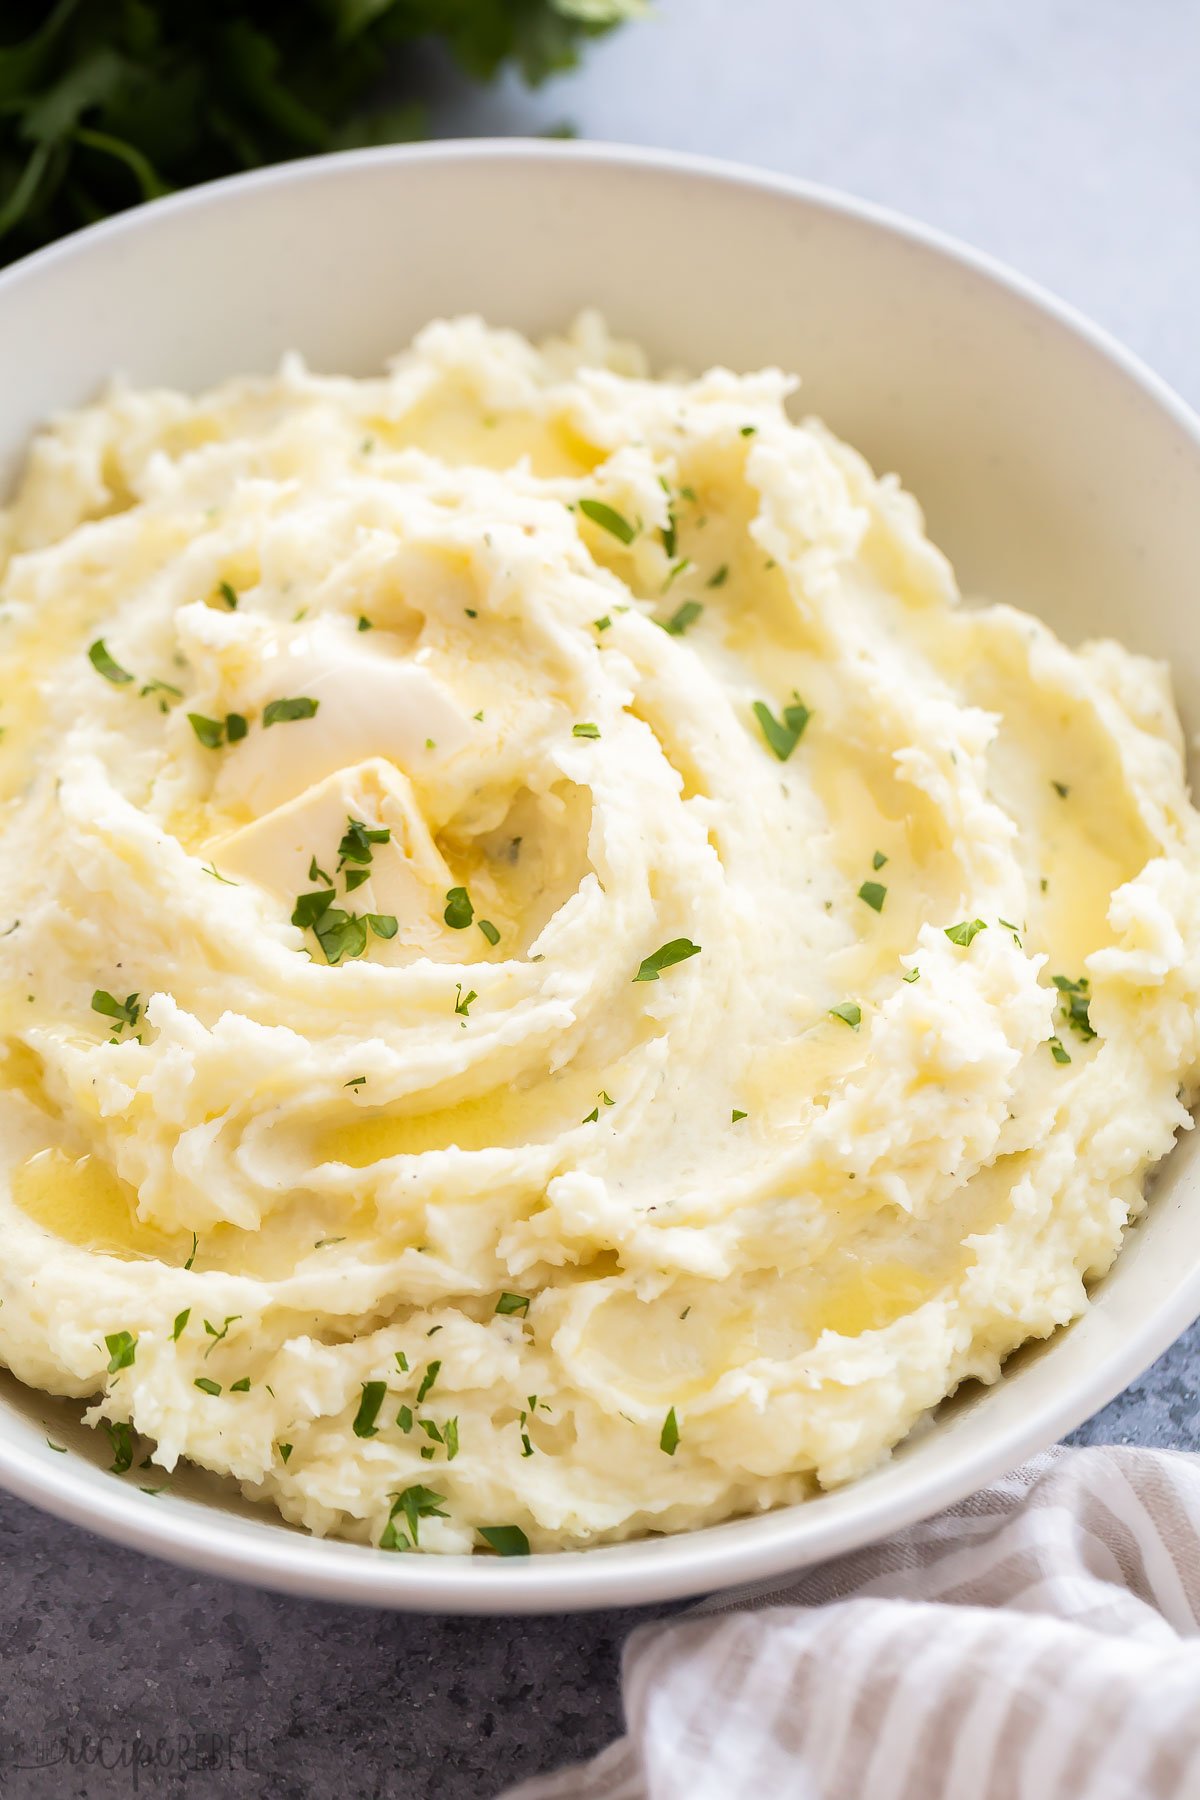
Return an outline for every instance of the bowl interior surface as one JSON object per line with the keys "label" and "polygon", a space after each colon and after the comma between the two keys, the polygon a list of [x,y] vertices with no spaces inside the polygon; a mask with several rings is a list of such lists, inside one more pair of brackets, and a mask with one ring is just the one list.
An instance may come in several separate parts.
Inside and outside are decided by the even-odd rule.
{"label": "bowl interior surface", "polygon": [[[782,180],[658,153],[511,141],[366,152],[296,165],[185,194],[75,237],[0,276],[0,491],[9,488],[33,428],[51,412],[93,397],[110,374],[193,389],[239,372],[270,371],[289,348],[325,372],[372,373],[433,316],[470,312],[534,335],[561,328],[582,306],[600,307],[614,329],[642,341],[659,367],[780,364],[803,375],[800,409],[817,413],[883,470],[895,470],[923,504],[933,538],[953,558],[963,590],[1037,612],[1068,640],[1103,634],[1170,661],[1186,728],[1200,725],[1200,640],[1190,612],[1200,585],[1200,435],[1187,410],[1124,354],[1075,317],[980,258],[870,208]],[[655,1600],[763,1578],[852,1547],[951,1502],[1080,1422],[1149,1364],[1200,1311],[1200,1198],[1195,1141],[1186,1139],[1157,1176],[1152,1204],[1081,1321],[1012,1359],[995,1389],[965,1389],[868,1478],[794,1508],[686,1535],[519,1561],[399,1557],[303,1536],[202,1474],[180,1475],[154,1497],[105,1472],[99,1448],[72,1408],[0,1378],[0,1483],[63,1516],[179,1561],[288,1590],[391,1606],[466,1611],[554,1610]]]}

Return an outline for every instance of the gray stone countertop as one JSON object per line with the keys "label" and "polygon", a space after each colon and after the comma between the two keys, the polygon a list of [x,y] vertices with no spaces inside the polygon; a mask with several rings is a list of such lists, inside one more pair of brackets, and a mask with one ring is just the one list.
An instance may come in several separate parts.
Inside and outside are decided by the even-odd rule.
{"label": "gray stone countertop", "polygon": [[[529,95],[514,80],[481,96],[443,74],[433,114],[437,135],[519,134],[569,121],[585,136],[706,152],[805,176],[902,209],[989,250],[1073,301],[1142,354],[1193,403],[1200,401],[1200,236],[1194,228],[1200,133],[1194,74],[1200,63],[1200,12],[1179,0],[912,0],[901,8],[887,0],[657,0],[653,17],[594,48],[584,71]],[[619,1731],[619,1645],[639,1614],[621,1612],[526,1620],[441,1620],[359,1612],[242,1589],[120,1551],[0,1495],[0,1793],[15,1800],[107,1799],[132,1793],[290,1797],[300,1800],[485,1800],[517,1777],[592,1753]],[[1200,1329],[1192,1328],[1147,1375],[1076,1434],[1081,1441],[1196,1447],[1200,1437]],[[191,1740],[186,1769],[132,1771],[127,1762],[135,1739]],[[106,1738],[105,1767],[60,1762],[38,1770],[17,1766],[65,1732],[74,1748]]]}

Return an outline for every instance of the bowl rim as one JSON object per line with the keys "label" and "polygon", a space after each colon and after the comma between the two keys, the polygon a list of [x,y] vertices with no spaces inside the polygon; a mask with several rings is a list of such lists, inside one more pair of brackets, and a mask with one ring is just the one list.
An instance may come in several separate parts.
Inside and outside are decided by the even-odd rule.
{"label": "bowl rim", "polygon": [[[368,1546],[301,1534],[264,1512],[261,1522],[177,1498],[169,1507],[138,1508],[115,1482],[110,1493],[90,1463],[76,1474],[76,1458],[33,1462],[0,1434],[0,1486],[22,1500],[116,1543],[203,1573],[295,1595],[397,1610],[486,1614],[551,1613],[671,1601],[772,1578],[873,1542],[959,1501],[1082,1423],[1141,1374],[1200,1313],[1200,1272],[1197,1266],[1172,1296],[1097,1361],[1089,1376],[967,1453],[917,1475],[898,1491],[868,1475],[854,1485],[864,1497],[854,1512],[824,1517],[816,1500],[678,1534],[509,1560],[467,1556],[387,1557]],[[396,164],[407,166],[510,162],[636,169],[803,202],[806,207],[863,225],[956,265],[1063,328],[1121,374],[1200,450],[1200,417],[1140,358],[1070,304],[983,251],[883,205],[813,182],[713,156],[600,141],[573,142],[515,137],[442,140],[349,151],[299,159],[207,183],[139,205],[35,252],[0,273],[0,301],[14,288],[125,236],[153,230],[161,219],[223,204],[227,196]]]}

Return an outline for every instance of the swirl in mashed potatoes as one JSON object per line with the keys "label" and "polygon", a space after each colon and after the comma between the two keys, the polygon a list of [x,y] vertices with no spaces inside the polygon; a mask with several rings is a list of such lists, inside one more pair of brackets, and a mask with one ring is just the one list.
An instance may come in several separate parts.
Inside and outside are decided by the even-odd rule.
{"label": "swirl in mashed potatoes", "polygon": [[789,422],[780,372],[660,381],[590,318],[543,350],[472,320],[430,326],[381,380],[317,378],[298,364],[200,396],[118,389],[40,436],[3,527],[0,669],[0,1357],[25,1384],[88,1400],[119,1451],[218,1470],[311,1531],[430,1551],[551,1549],[690,1527],[790,1501],[867,1470],[965,1377],[994,1380],[1007,1353],[1078,1315],[1143,1202],[1144,1175],[1188,1122],[1200,997],[1198,838],[1165,671],[1107,641],[1068,650],[1040,622],[1008,607],[965,609],[911,499],[818,424]]}

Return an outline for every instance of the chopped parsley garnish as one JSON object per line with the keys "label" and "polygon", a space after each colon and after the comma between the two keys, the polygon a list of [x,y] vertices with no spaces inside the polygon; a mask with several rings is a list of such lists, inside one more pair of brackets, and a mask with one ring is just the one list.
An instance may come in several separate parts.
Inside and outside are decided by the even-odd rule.
{"label": "chopped parsley garnish", "polygon": [[248,730],[248,723],[245,717],[238,713],[230,713],[222,720],[215,720],[196,713],[188,712],[187,717],[199,742],[206,748],[215,749],[220,748],[224,742],[235,743],[246,737]]}
{"label": "chopped parsley garnish", "polygon": [[238,596],[235,590],[227,580],[221,580],[218,584],[218,592],[230,610],[236,610],[238,606]]}
{"label": "chopped parsley garnish", "polygon": [[187,717],[198,739],[203,746],[212,749],[220,747],[224,737],[224,728],[222,722],[194,713],[189,713]]}
{"label": "chopped parsley garnish", "polygon": [[1089,1016],[1090,988],[1088,979],[1081,977],[1077,982],[1060,975],[1054,975],[1051,979],[1060,996],[1059,1009],[1062,1020],[1085,1040],[1094,1038],[1097,1034],[1091,1025]]}
{"label": "chopped parsley garnish", "polygon": [[361,1384],[361,1398],[353,1424],[353,1432],[358,1438],[369,1439],[377,1435],[376,1421],[387,1390],[386,1381],[376,1380]]}
{"label": "chopped parsley garnish", "polygon": [[503,1315],[527,1315],[530,1302],[530,1297],[506,1291],[500,1294],[495,1309],[495,1313]]}
{"label": "chopped parsley garnish", "polygon": [[662,586],[661,593],[666,594],[669,590],[678,576],[691,566],[690,558],[682,558],[673,563],[670,568],[667,577]]}
{"label": "chopped parsley garnish", "polygon": [[402,1432],[409,1435],[413,1427],[413,1411],[406,1403],[399,1408],[395,1422]]}
{"label": "chopped parsley garnish", "polygon": [[1056,1063],[1063,1064],[1068,1064],[1073,1060],[1066,1050],[1058,1036],[1052,1036],[1048,1041],[1052,1055]]}
{"label": "chopped parsley garnish", "polygon": [[251,1386],[251,1381],[248,1375],[231,1384],[230,1392],[246,1392],[250,1390]]}
{"label": "chopped parsley garnish", "polygon": [[135,1360],[137,1340],[135,1336],[125,1330],[105,1336],[105,1345],[110,1355],[107,1373],[114,1374],[127,1367],[132,1366]]}
{"label": "chopped parsley garnish", "polygon": [[680,1433],[675,1409],[673,1405],[666,1416],[660,1435],[660,1449],[668,1455],[673,1456],[680,1440]]}
{"label": "chopped parsley garnish", "polygon": [[176,1343],[189,1322],[191,1308],[186,1308],[176,1316],[172,1332],[172,1338]]}
{"label": "chopped parsley garnish", "polygon": [[278,1448],[281,1459],[285,1464],[289,1461],[290,1457],[293,1452],[293,1445],[290,1443],[279,1443]]}
{"label": "chopped parsley garnish", "polygon": [[728,577],[729,569],[727,564],[722,564],[706,582],[706,586],[712,590],[723,586]]}
{"label": "chopped parsley garnish", "polygon": [[642,961],[637,974],[633,977],[634,982],[657,981],[662,971],[691,958],[700,953],[701,947],[684,937],[669,941]]}
{"label": "chopped parsley garnish", "polygon": [[264,710],[263,717],[264,729],[278,722],[288,722],[309,719],[316,715],[320,702],[314,698],[302,696],[276,699],[268,703]]}
{"label": "chopped parsley garnish", "polygon": [[136,1027],[140,1014],[139,995],[135,993],[131,994],[122,1002],[105,990],[97,990],[92,994],[91,1009],[104,1016],[112,1018],[118,1022],[118,1027],[127,1026],[131,1029]]}
{"label": "chopped parsley garnish", "polygon": [[383,826],[370,826],[359,820],[348,818],[347,829],[338,845],[339,860],[338,865],[339,871],[348,861],[360,865],[368,865],[372,862],[374,845],[390,842],[391,828]]}
{"label": "chopped parsley garnish", "polygon": [[241,1315],[232,1315],[225,1318],[222,1326],[219,1331],[208,1319],[203,1320],[205,1332],[213,1339],[205,1353],[206,1359],[221,1341],[225,1339],[232,1323],[240,1321]]}
{"label": "chopped parsley garnish", "polygon": [[637,534],[634,526],[618,512],[604,502],[589,498],[583,498],[578,503],[580,512],[586,517],[626,545],[631,544]]}
{"label": "chopped parsley garnish", "polygon": [[111,1423],[107,1421],[102,1421],[105,1431],[108,1436],[114,1459],[109,1472],[116,1474],[124,1474],[132,1467],[134,1452],[131,1424],[125,1422]]}
{"label": "chopped parsley garnish", "polygon": [[345,1088],[354,1088],[365,1084],[367,1078],[364,1074],[350,1079],[343,1084]]}
{"label": "chopped parsley garnish", "polygon": [[744,437],[748,437],[756,434],[758,427],[752,423],[739,428],[739,433]]}
{"label": "chopped parsley garnish", "polygon": [[525,1556],[531,1553],[528,1539],[525,1533],[520,1527],[513,1525],[500,1526],[479,1527],[479,1534],[498,1555],[506,1557],[513,1556]]}
{"label": "chopped parsley garnish", "polygon": [[466,928],[474,921],[474,909],[467,888],[459,886],[447,891],[445,908],[443,916],[447,925],[456,930]]}
{"label": "chopped parsley garnish", "polygon": [[494,946],[499,942],[500,932],[491,921],[484,919],[477,920],[478,928],[490,945]]}
{"label": "chopped parsley garnish", "polygon": [[965,947],[969,946],[977,935],[986,928],[986,922],[977,918],[969,921],[964,921],[945,929],[945,935],[955,944]]}
{"label": "chopped parsley garnish", "polygon": [[731,1122],[736,1123],[748,1116],[748,1114],[745,1110],[733,1108],[731,1112]]}
{"label": "chopped parsley garnish", "polygon": [[208,1377],[200,1377],[194,1379],[193,1385],[198,1389],[214,1397],[221,1395],[222,1388],[220,1383]]}
{"label": "chopped parsley garnish", "polygon": [[420,1405],[436,1383],[442,1365],[440,1360],[434,1360],[428,1364],[417,1393],[415,1404]]}
{"label": "chopped parsley garnish", "polygon": [[910,984],[916,982],[920,977],[920,969],[915,967],[905,973],[902,978],[904,982]]}
{"label": "chopped parsley garnish", "polygon": [[415,1548],[419,1542],[419,1519],[429,1517],[445,1518],[449,1516],[441,1508],[440,1503],[445,1499],[444,1495],[421,1485],[413,1485],[393,1497],[393,1505],[380,1542],[380,1548],[398,1550],[406,1547],[397,1529],[397,1517],[402,1514],[407,1524],[412,1544]]}
{"label": "chopped parsley garnish", "polygon": [[447,1456],[447,1461],[453,1461],[457,1455],[459,1450],[458,1423],[457,1416],[446,1420],[443,1427],[443,1435]]}
{"label": "chopped parsley garnish", "polygon": [[1056,780],[1052,780],[1051,785],[1059,797],[1063,799],[1067,798],[1070,790],[1068,785]]}
{"label": "chopped parsley garnish", "polygon": [[860,1027],[862,1015],[861,1008],[857,1002],[847,1001],[829,1009],[830,1016],[838,1019],[856,1031]]}
{"label": "chopped parsley garnish", "polygon": [[882,910],[887,894],[887,887],[875,881],[863,882],[858,891],[858,897],[879,914]]}
{"label": "chopped parsley garnish", "polygon": [[360,615],[357,621],[357,631],[364,632],[373,629],[373,622],[364,615]]}
{"label": "chopped parsley garnish", "polygon": [[90,661],[97,672],[114,685],[125,685],[133,682],[135,677],[115,661],[107,649],[104,638],[94,640],[87,653]]}
{"label": "chopped parsley garnish", "polygon": [[340,908],[329,907],[314,922],[312,928],[329,965],[335,965],[345,958],[357,958],[365,952],[367,941],[367,925],[363,919]]}
{"label": "chopped parsley garnish", "polygon": [[444,1442],[442,1431],[433,1420],[419,1420],[419,1424],[422,1431],[435,1443],[440,1444]]}
{"label": "chopped parsley garnish", "polygon": [[185,1271],[191,1270],[194,1263],[198,1248],[198,1236],[194,1231],[192,1234],[192,1247],[188,1258],[183,1265]]}
{"label": "chopped parsley garnish", "polygon": [[664,551],[668,559],[675,559],[677,544],[677,523],[674,508],[669,505],[667,523],[660,531],[660,536]]}
{"label": "chopped parsley garnish", "polygon": [[382,939],[389,940],[395,937],[398,931],[398,921],[395,915],[369,913],[364,915],[367,923],[373,933]]}
{"label": "chopped parsley garnish", "polygon": [[298,896],[291,918],[291,923],[301,929],[312,927],[331,906],[334,896],[332,888],[313,891]]}
{"label": "chopped parsley garnish", "polygon": [[593,722],[582,722],[572,725],[572,735],[577,738],[596,740],[601,736],[600,728]]}
{"label": "chopped parsley garnish", "polygon": [[606,615],[592,621],[594,628],[599,632],[603,632],[611,628],[612,622],[611,618]]}
{"label": "chopped parsley garnish", "polygon": [[688,600],[681,603],[669,620],[662,624],[662,628],[670,635],[683,635],[686,631],[703,613],[703,604],[693,600]]}
{"label": "chopped parsley garnish", "polygon": [[394,1353],[396,1363],[399,1370],[405,1373],[409,1372],[409,1364],[405,1353],[401,1350]]}
{"label": "chopped parsley garnish", "polygon": [[589,1114],[585,1116],[581,1123],[585,1123],[597,1122],[599,1117],[599,1109],[597,1105]]}
{"label": "chopped parsley garnish", "polygon": [[474,1000],[478,998],[476,991],[470,990],[464,997],[461,984],[456,984],[456,1001],[454,1009],[455,1014],[464,1017],[468,1016],[470,1006]]}
{"label": "chopped parsley garnish", "polygon": [[787,761],[803,734],[811,715],[809,709],[802,704],[796,695],[794,702],[783,709],[782,721],[775,718],[766,703],[759,701],[754,702],[753,710],[768,746],[780,761]]}
{"label": "chopped parsley garnish", "polygon": [[889,859],[886,854],[876,849],[872,859],[872,868],[877,871],[883,867]]}
{"label": "chopped parsley garnish", "polygon": [[202,872],[224,885],[241,885],[235,881],[222,875],[211,862],[202,866]]}

